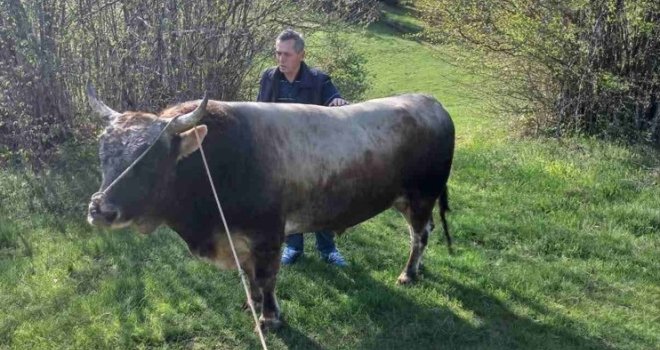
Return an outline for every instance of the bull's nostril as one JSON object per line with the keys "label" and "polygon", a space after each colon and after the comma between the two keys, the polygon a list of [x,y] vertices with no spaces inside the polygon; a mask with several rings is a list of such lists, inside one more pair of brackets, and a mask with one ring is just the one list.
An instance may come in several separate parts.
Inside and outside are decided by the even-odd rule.
{"label": "bull's nostril", "polygon": [[100,220],[103,222],[110,224],[117,220],[119,216],[119,211],[114,209],[105,208],[95,203],[91,203],[88,209],[88,212],[90,217],[95,220]]}
{"label": "bull's nostril", "polygon": [[109,225],[113,225],[116,221],[121,219],[121,214],[117,207],[110,203],[105,201],[103,197],[100,197],[95,194],[89,204],[88,209],[88,220],[94,224]]}

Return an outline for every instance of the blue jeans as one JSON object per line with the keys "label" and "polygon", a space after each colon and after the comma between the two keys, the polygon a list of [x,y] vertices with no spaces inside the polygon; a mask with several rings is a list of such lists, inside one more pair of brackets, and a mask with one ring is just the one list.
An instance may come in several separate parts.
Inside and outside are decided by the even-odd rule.
{"label": "blue jeans", "polygon": [[[334,251],[336,248],[334,240],[334,232],[330,231],[319,231],[315,233],[316,237],[316,246],[317,250],[323,254],[328,254]],[[299,251],[303,251],[304,243],[303,233],[299,233],[297,234],[291,234],[286,237],[285,245],[290,248]]]}

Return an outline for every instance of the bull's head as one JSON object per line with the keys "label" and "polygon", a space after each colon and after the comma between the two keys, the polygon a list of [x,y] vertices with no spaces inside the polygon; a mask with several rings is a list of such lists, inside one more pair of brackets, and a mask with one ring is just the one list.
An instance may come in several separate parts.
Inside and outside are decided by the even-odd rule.
{"label": "bull's head", "polygon": [[154,114],[138,112],[116,112],[99,100],[92,86],[88,84],[87,91],[90,104],[94,112],[105,120],[106,127],[100,138],[99,154],[102,171],[102,183],[99,191],[92,196],[88,209],[88,222],[94,226],[124,227],[134,224],[144,233],[152,232],[161,222],[158,218],[158,206],[166,197],[175,174],[175,166],[179,160],[197,150],[198,146],[196,132],[201,141],[207,134],[207,127],[203,125],[196,126],[206,112],[207,97],[193,111],[170,120],[161,118]]}

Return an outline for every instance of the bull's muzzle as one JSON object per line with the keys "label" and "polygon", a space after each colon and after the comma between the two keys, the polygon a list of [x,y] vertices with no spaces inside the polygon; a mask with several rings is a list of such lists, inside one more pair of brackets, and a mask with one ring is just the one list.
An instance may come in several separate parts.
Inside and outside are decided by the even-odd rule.
{"label": "bull's muzzle", "polygon": [[120,213],[119,209],[105,200],[105,195],[99,192],[92,195],[88,208],[88,215],[87,220],[91,225],[100,226],[112,226],[120,217]]}

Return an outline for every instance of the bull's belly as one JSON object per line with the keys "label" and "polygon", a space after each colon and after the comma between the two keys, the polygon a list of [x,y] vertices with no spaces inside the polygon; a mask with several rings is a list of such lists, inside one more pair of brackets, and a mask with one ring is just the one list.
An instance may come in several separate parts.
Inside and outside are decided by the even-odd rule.
{"label": "bull's belly", "polygon": [[335,197],[331,196],[321,199],[315,201],[311,201],[297,210],[286,215],[285,226],[285,233],[288,234],[311,232],[322,230],[342,231],[350,227],[354,226],[371,218],[391,207],[394,200],[397,196],[395,193],[390,194],[382,193],[378,196],[373,196],[366,198],[356,198],[348,196],[340,197]]}

